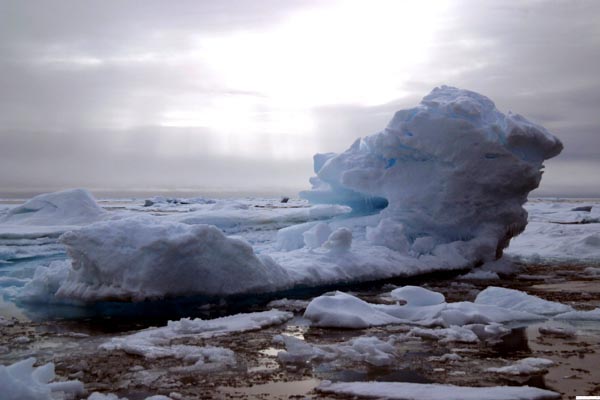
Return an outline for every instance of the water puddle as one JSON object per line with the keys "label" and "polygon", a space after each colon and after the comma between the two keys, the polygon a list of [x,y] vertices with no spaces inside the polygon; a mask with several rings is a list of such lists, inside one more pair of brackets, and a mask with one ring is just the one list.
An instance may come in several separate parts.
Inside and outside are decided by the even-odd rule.
{"label": "water puddle", "polygon": [[600,293],[600,286],[597,281],[568,281],[564,282],[551,284],[541,284],[532,286],[532,289],[545,291],[550,292],[560,292],[591,293]]}
{"label": "water puddle", "polygon": [[217,394],[225,395],[224,398],[249,398],[272,399],[286,399],[295,396],[305,396],[315,388],[321,382],[316,379],[309,379],[305,380],[284,382],[273,382],[251,386],[239,387],[225,387],[221,386],[216,389]]}

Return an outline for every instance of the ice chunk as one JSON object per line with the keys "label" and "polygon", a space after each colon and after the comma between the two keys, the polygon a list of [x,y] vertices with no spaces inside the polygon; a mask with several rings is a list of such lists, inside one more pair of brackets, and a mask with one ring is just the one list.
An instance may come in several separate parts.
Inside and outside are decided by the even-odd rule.
{"label": "ice chunk", "polygon": [[529,357],[524,359],[519,360],[513,364],[502,367],[497,367],[487,368],[486,371],[491,372],[502,374],[517,375],[523,375],[534,374],[546,371],[548,367],[555,365],[554,361],[548,359],[540,358]]}
{"label": "ice chunk", "polygon": [[390,294],[392,298],[406,301],[407,306],[425,306],[441,304],[445,302],[445,298],[443,294],[420,287],[410,285],[394,289]]}
{"label": "ice chunk", "polygon": [[[313,179],[313,191],[300,193],[303,197],[315,202],[334,202],[365,208],[371,198],[379,206],[385,199],[389,204],[381,213],[382,220],[389,218],[404,227],[393,244],[394,237],[385,238],[386,246],[404,250],[406,237],[410,241],[427,236],[434,238],[436,246],[460,240],[464,245],[454,248],[465,260],[465,265],[496,258],[512,237],[524,230],[527,222],[527,213],[522,207],[528,193],[540,184],[542,161],[560,154],[562,143],[541,127],[516,114],[501,114],[490,99],[476,93],[451,87],[443,86],[435,89],[415,108],[398,111],[383,132],[357,140],[348,150],[340,154],[315,157],[315,170],[318,177]],[[371,233],[375,240],[382,235]],[[385,230],[385,224],[378,229]]]}
{"label": "ice chunk", "polygon": [[117,299],[135,301],[173,296],[206,295],[222,295],[263,291],[284,288],[288,283],[286,272],[269,258],[255,255],[251,246],[242,240],[226,237],[217,227],[206,225],[190,225],[168,222],[149,217],[137,217],[114,221],[97,223],[63,235],[59,240],[66,245],[72,261],[72,268],[67,279],[62,283],[56,294],[59,297],[88,301]]}
{"label": "ice chunk", "polygon": [[[341,292],[330,293],[316,298],[311,301],[306,309],[304,316],[316,326],[346,328],[359,328],[397,323],[410,323],[425,326],[442,326],[452,329],[429,334],[441,338],[456,333],[456,327],[462,327],[471,324],[484,324],[491,327],[496,323],[543,320],[547,316],[491,304],[480,304],[469,302],[462,302],[446,303],[442,294],[412,286],[408,286],[393,290],[393,297],[409,301],[406,305],[370,304],[351,295]],[[492,329],[484,332],[475,325],[466,327],[472,332],[466,333],[462,330],[458,334],[471,337],[473,332],[482,334],[477,336],[492,336],[496,333],[503,334]],[[538,300],[544,302],[544,300],[532,296],[532,302]],[[562,308],[557,306],[553,311],[557,312]],[[547,308],[541,307],[541,311],[548,312]]]}
{"label": "ice chunk", "polygon": [[278,360],[285,364],[293,363],[296,364],[303,364],[317,360],[323,362],[341,361],[364,362],[376,366],[385,366],[393,363],[396,356],[393,344],[397,338],[392,337],[387,342],[372,336],[361,336],[353,339],[346,342],[328,345],[312,345],[298,338],[285,335],[279,335],[274,337],[274,341],[285,345],[286,350],[278,353]]}
{"label": "ice chunk", "polygon": [[0,365],[0,390],[3,400],[55,400],[61,393],[66,394],[75,395],[83,393],[83,384],[78,381],[50,382],[55,379],[53,362],[38,367],[34,367],[36,360],[35,358],[29,358],[7,366]]}
{"label": "ice chunk", "polygon": [[316,391],[341,395],[404,400],[526,400],[560,399],[561,395],[552,391],[525,386],[521,387],[509,386],[485,387],[466,387],[438,384],[425,384],[398,382],[344,382],[332,383],[328,381],[323,381]]}
{"label": "ice chunk", "polygon": [[454,342],[475,343],[479,341],[478,336],[471,330],[467,328],[458,326],[450,326],[450,327],[441,329],[413,328],[409,333],[410,335],[432,339],[438,340],[442,343]]}
{"label": "ice chunk", "polygon": [[39,195],[29,200],[22,205],[11,209],[6,215],[0,218],[0,224],[15,225],[38,225],[42,226],[63,225],[77,225],[88,224],[97,221],[105,216],[106,212],[100,208],[91,194],[87,190],[81,189],[71,189],[63,191]]}
{"label": "ice chunk", "polygon": [[289,251],[302,248],[305,244],[304,233],[308,231],[314,227],[316,223],[314,222],[309,222],[307,223],[294,225],[278,230],[276,238],[276,243],[275,247],[280,250]]}
{"label": "ice chunk", "polygon": [[583,320],[596,321],[600,321],[600,307],[595,309],[586,311],[575,311],[575,310],[563,313],[556,316],[555,315],[555,319],[562,320]]}
{"label": "ice chunk", "polygon": [[33,278],[25,284],[23,290],[19,293],[18,298],[23,301],[29,303],[51,303],[59,301],[54,296],[63,282],[65,282],[71,270],[71,265],[69,261],[66,260],[62,261],[54,261],[48,266],[39,266],[35,271]]}
{"label": "ice chunk", "polygon": [[508,254],[522,260],[526,261],[554,263],[559,262],[563,263],[572,262],[596,265],[600,259],[600,235],[598,231],[598,225],[594,223],[584,224],[579,223],[567,224],[536,221],[532,221],[521,235],[514,239],[507,251]]}
{"label": "ice chunk", "polygon": [[111,393],[105,394],[97,392],[93,392],[88,398],[87,400],[128,400],[125,398],[121,398],[116,395]]}
{"label": "ice chunk", "polygon": [[565,313],[574,310],[570,306],[555,302],[544,300],[539,298],[517,290],[498,287],[488,287],[477,295],[475,300],[475,304],[481,304],[498,306],[506,309],[522,311],[542,315],[553,315],[561,313]]}
{"label": "ice chunk", "polygon": [[308,248],[312,249],[317,248],[323,245],[328,239],[332,233],[332,231],[328,224],[322,222],[318,223],[308,230],[303,233],[304,243]]}
{"label": "ice chunk", "polygon": [[274,325],[280,324],[292,318],[292,313],[275,310],[235,315],[208,320],[183,318],[177,321],[169,321],[167,326],[142,330],[126,336],[114,338],[100,346],[106,350],[122,350],[129,353],[147,356],[156,358],[161,346],[167,348],[163,352],[173,355],[177,350],[170,349],[171,341],[187,337],[206,338],[225,335],[230,333],[251,331]]}
{"label": "ice chunk", "polygon": [[313,325],[323,327],[350,328],[358,328],[358,329],[395,323],[402,323],[403,321],[388,314],[377,310],[370,304],[353,296],[337,291],[337,292],[317,297],[310,302],[304,314],[304,318],[310,319]]}

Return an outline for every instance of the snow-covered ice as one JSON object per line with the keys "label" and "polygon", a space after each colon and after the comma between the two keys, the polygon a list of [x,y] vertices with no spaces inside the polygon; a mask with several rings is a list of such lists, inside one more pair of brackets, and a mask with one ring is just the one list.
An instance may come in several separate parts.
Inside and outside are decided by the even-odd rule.
{"label": "snow-covered ice", "polygon": [[495,373],[513,375],[524,375],[540,373],[546,371],[548,367],[555,365],[555,362],[551,360],[542,358],[529,357],[516,361],[515,363],[501,367],[495,367],[487,368],[486,371]]}
{"label": "snow-covered ice", "polygon": [[29,200],[22,205],[10,209],[8,213],[0,218],[0,225],[27,225],[31,226],[76,225],[87,224],[98,220],[105,215],[105,211],[97,204],[93,196],[87,190],[81,189],[71,189],[63,191],[39,195]]}
{"label": "snow-covered ice", "polygon": [[525,386],[521,387],[509,386],[485,387],[464,387],[451,385],[396,382],[341,382],[333,383],[325,381],[316,389],[320,392],[351,396],[361,396],[371,398],[379,398],[405,400],[531,400],[554,399],[560,398],[560,394],[552,391]]}
{"label": "snow-covered ice", "polygon": [[573,311],[573,307],[561,303],[544,300],[538,297],[517,290],[498,287],[488,287],[477,295],[475,300],[475,304],[496,306],[511,310],[521,311],[534,314],[547,315],[554,315]]}
{"label": "snow-covered ice", "polygon": [[377,310],[375,306],[353,296],[339,291],[332,294],[320,296],[311,301],[305,311],[304,317],[309,319],[314,326],[338,328],[355,328],[360,329],[375,326],[406,322],[382,311]]}
{"label": "snow-covered ice", "polygon": [[[444,86],[435,89],[414,108],[398,111],[383,131],[357,140],[348,150],[340,154],[327,153],[315,156],[314,188],[302,196],[319,204],[312,207],[268,204],[252,206],[247,202],[170,199],[155,199],[150,201],[181,211],[181,206],[195,206],[182,212],[164,212],[143,219],[131,215],[145,211],[142,205],[107,216],[86,191],[78,190],[40,196],[4,215],[0,232],[25,222],[30,233],[48,223],[75,224],[79,228],[65,234],[61,240],[68,248],[74,267],[56,293],[59,297],[86,300],[127,300],[196,295],[223,295],[277,291],[298,286],[317,286],[415,275],[441,270],[468,268],[480,263],[495,261],[512,237],[525,229],[527,214],[523,207],[528,195],[540,183],[542,162],[560,153],[563,144],[541,127],[516,114],[502,114],[491,100],[474,92]],[[244,237],[255,250],[238,238],[227,238],[217,230]],[[284,228],[275,236],[276,228]]]}
{"label": "snow-covered ice", "polygon": [[313,179],[313,190],[301,193],[306,198],[314,202],[358,204],[369,205],[371,199],[385,199],[389,205],[381,213],[381,222],[369,236],[374,243],[402,250],[419,238],[431,236],[436,247],[445,244],[453,244],[442,252],[454,251],[464,258],[463,265],[495,259],[512,237],[524,230],[528,215],[522,207],[528,193],[540,184],[542,161],[560,154],[562,143],[541,127],[516,114],[501,114],[491,100],[474,92],[444,86],[435,89],[415,108],[398,111],[387,127],[381,132],[358,140],[344,153],[315,156],[315,170],[317,177]]}
{"label": "snow-covered ice", "polygon": [[154,218],[144,216],[99,223],[62,235],[60,241],[65,244],[72,261],[72,270],[56,292],[56,296],[87,301],[112,299],[121,300],[139,300],[200,294],[207,295],[224,295],[265,291],[285,288],[288,283],[287,273],[267,256],[257,256],[246,241],[225,236],[218,228],[208,225],[191,225],[161,221]]}
{"label": "snow-covered ice", "polygon": [[285,364],[304,364],[312,361],[327,362],[344,362],[365,363],[376,366],[385,366],[390,365],[396,360],[396,352],[394,344],[399,337],[393,336],[385,341],[373,336],[361,336],[342,343],[323,345],[312,345],[296,337],[285,335],[279,335],[274,338],[274,342],[283,344],[287,350],[278,353],[277,357],[279,361]]}
{"label": "snow-covered ice", "polygon": [[83,384],[79,381],[75,380],[71,381],[60,381],[52,382],[56,378],[53,363],[48,363],[34,368],[36,358],[27,358],[8,366],[0,365],[0,393],[3,400],[56,400],[83,393]]}
{"label": "snow-covered ice", "polygon": [[281,324],[292,318],[292,313],[275,310],[269,311],[235,315],[208,320],[183,318],[177,321],[170,321],[165,327],[146,329],[126,336],[114,338],[100,346],[106,350],[122,350],[128,353],[154,358],[178,354],[179,349],[171,347],[171,341],[187,337],[207,338],[239,332],[243,332],[261,329],[273,325]]}
{"label": "snow-covered ice", "polygon": [[393,290],[390,297],[405,301],[407,304],[371,304],[349,294],[338,291],[314,298],[307,307],[304,315],[314,326],[359,329],[374,326],[405,323],[426,326],[440,326],[446,329],[428,330],[418,329],[413,331],[414,335],[442,339],[447,341],[460,340],[469,342],[503,333],[500,324],[511,322],[531,322],[553,318],[567,320],[600,320],[600,309],[588,311],[576,311],[570,306],[555,302],[548,301],[521,291],[496,287],[489,287],[478,294],[475,302],[462,301],[449,303],[445,302],[443,295],[426,289],[412,286],[407,286]]}

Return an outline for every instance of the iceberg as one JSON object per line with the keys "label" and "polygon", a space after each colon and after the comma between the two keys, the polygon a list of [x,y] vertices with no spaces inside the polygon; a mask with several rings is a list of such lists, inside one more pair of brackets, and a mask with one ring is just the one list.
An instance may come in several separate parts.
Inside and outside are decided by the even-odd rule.
{"label": "iceberg", "polygon": [[[71,270],[55,294],[64,299],[91,301],[133,301],[185,296],[217,296],[281,291],[296,287],[311,287],[417,275],[434,271],[466,269],[497,260],[513,236],[523,231],[527,223],[527,212],[523,207],[529,192],[540,184],[544,160],[560,154],[562,143],[542,127],[517,114],[502,114],[488,97],[466,90],[443,86],[435,89],[414,108],[398,111],[383,131],[357,140],[346,152],[315,155],[314,162],[316,177],[312,178],[313,189],[300,195],[316,204],[309,208],[250,207],[246,204],[211,204],[194,211],[165,216],[147,216],[143,218],[120,215],[65,233],[60,239],[72,260]],[[63,218],[73,223],[99,218],[102,214],[91,198],[74,207],[73,214]],[[389,320],[389,315],[378,321],[363,321],[367,326]],[[22,218],[13,209],[4,219]],[[72,191],[71,196],[85,197],[85,191]],[[47,271],[38,278],[60,275]],[[227,237],[222,231],[243,237]],[[21,210],[34,209],[26,203]],[[38,288],[56,286],[43,283]]]}
{"label": "iceberg", "polygon": [[471,263],[486,261],[499,257],[511,238],[524,230],[527,222],[527,214],[523,207],[528,193],[539,186],[543,161],[559,154],[562,149],[562,143],[542,127],[517,114],[501,114],[490,99],[475,92],[444,86],[435,89],[415,108],[398,111],[384,130],[371,136],[356,140],[350,148],[341,154],[316,155],[314,165],[317,176],[312,179],[313,189],[300,195],[314,202],[329,202],[376,208],[384,201],[388,206],[380,213],[381,223],[370,236],[373,243],[399,250],[406,248],[406,241],[412,245],[421,238],[431,237],[436,245],[455,242],[461,243],[456,249]]}
{"label": "iceberg", "polygon": [[63,233],[101,220],[107,217],[108,213],[99,206],[90,192],[84,189],[70,189],[57,192],[42,194],[34,197],[19,206],[10,209],[0,217],[0,240],[4,241],[14,239],[56,238]]}
{"label": "iceberg", "polygon": [[0,224],[13,225],[35,225],[39,226],[70,225],[82,225],[97,221],[107,213],[98,205],[90,192],[83,189],[70,189],[63,191],[44,194],[34,197],[23,204],[17,207],[10,209],[6,215],[0,217]]}
{"label": "iceberg", "polygon": [[106,300],[137,301],[159,298],[198,295],[224,295],[264,291],[285,287],[288,281],[286,271],[266,256],[257,256],[250,245],[242,239],[227,237],[216,227],[209,225],[190,225],[165,221],[153,217],[142,216],[113,221],[101,222],[62,235],[59,240],[66,245],[68,253],[72,260],[72,267],[67,278],[56,291],[56,297],[89,301]]}

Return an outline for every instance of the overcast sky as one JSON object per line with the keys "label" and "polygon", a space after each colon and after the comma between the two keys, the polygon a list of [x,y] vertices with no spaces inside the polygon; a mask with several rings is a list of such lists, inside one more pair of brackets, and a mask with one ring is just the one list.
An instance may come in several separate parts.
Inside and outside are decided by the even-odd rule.
{"label": "overcast sky", "polygon": [[76,186],[117,189],[231,189],[291,192],[307,188],[314,152],[343,151],[357,138],[381,130],[397,109],[412,107],[434,87],[443,84],[474,90],[490,97],[502,111],[513,110],[545,126],[563,141],[565,149],[559,157],[548,161],[539,195],[600,196],[600,1],[310,1],[306,0],[190,1],[0,1],[0,192],[19,190],[48,190]]}

